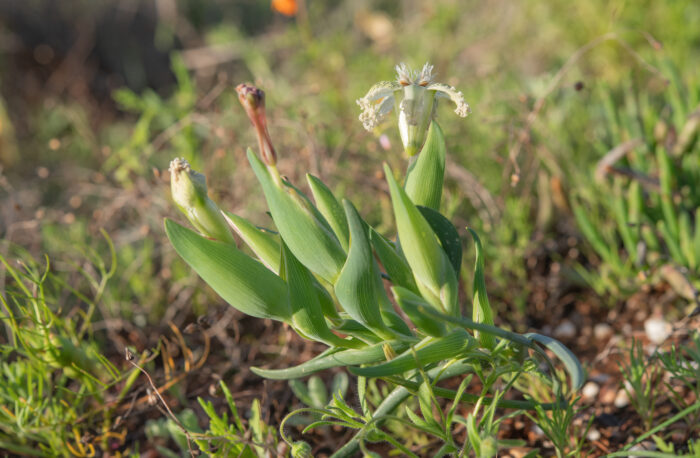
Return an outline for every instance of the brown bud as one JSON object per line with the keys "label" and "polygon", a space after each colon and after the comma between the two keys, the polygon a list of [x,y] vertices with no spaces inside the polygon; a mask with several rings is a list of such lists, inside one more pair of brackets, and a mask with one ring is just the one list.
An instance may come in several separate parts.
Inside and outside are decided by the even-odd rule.
{"label": "brown bud", "polygon": [[271,141],[267,127],[267,123],[265,109],[265,94],[261,89],[249,84],[244,83],[238,85],[236,89],[239,99],[256,131],[258,139],[260,152],[263,162],[268,165],[275,165],[277,160],[276,153]]}

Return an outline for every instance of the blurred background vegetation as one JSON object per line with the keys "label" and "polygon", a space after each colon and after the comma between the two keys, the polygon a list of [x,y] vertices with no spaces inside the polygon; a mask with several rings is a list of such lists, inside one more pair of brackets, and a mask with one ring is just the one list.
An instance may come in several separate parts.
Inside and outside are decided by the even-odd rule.
{"label": "blurred background vegetation", "polygon": [[[372,133],[363,131],[356,102],[374,82],[394,78],[394,66],[401,61],[419,68],[426,60],[434,64],[439,79],[461,89],[473,112],[466,120],[452,116],[450,107],[440,106],[438,116],[446,136],[449,160],[445,211],[460,229],[469,224],[481,233],[487,252],[487,275],[499,322],[523,331],[569,315],[578,300],[598,308],[618,304],[649,282],[634,283],[654,262],[629,268],[619,221],[606,208],[608,197],[628,185],[593,178],[600,160],[621,142],[639,138],[653,157],[657,143],[675,139],[699,106],[700,4],[696,1],[537,1],[379,0],[271,2],[266,0],[212,0],[96,1],[3,0],[0,7],[0,253],[9,258],[51,257],[51,271],[82,294],[94,297],[96,282],[84,281],[84,273],[100,278],[100,261],[109,266],[110,245],[100,231],[104,230],[115,247],[115,272],[100,293],[95,316],[100,325],[94,335],[108,355],[125,346],[152,347],[172,323],[179,328],[214,310],[229,310],[176,256],[164,237],[163,216],[177,216],[169,197],[167,166],[173,157],[183,157],[208,176],[211,193],[220,206],[260,223],[266,222],[264,202],[244,158],[245,149],[256,141],[233,89],[238,82],[251,81],[266,91],[271,135],[279,153],[281,170],[295,182],[308,170],[356,203],[369,222],[391,232],[388,195],[379,169],[382,161],[404,168],[394,116]],[[698,160],[693,136],[688,149],[691,159],[674,156],[672,167],[685,171],[682,180],[672,180],[685,200],[678,208],[689,213],[690,233],[700,233],[696,216]],[[591,215],[608,251],[621,252],[612,281],[599,281],[609,274],[595,236],[581,229],[572,209],[578,206]],[[56,294],[55,313],[82,310],[93,302],[68,294]],[[698,260],[678,265],[682,286],[698,287]],[[659,166],[642,160],[641,171],[657,180]],[[653,135],[659,122],[667,129],[661,142]],[[286,3],[297,4],[293,15],[284,15]],[[661,260],[671,259],[660,246]]]}

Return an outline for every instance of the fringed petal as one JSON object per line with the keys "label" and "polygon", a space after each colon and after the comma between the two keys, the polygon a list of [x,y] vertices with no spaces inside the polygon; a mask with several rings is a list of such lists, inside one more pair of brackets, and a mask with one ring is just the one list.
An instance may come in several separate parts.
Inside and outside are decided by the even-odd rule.
{"label": "fringed petal", "polygon": [[455,113],[461,117],[466,117],[471,111],[470,107],[465,101],[462,93],[451,86],[441,83],[432,83],[427,86],[428,90],[436,91],[436,96],[442,98],[449,98],[456,106]]}

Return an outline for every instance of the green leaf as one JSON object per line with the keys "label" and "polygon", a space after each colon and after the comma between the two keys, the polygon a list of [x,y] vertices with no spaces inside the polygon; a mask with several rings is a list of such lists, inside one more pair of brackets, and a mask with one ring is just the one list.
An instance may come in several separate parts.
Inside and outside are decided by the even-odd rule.
{"label": "green leaf", "polygon": [[291,311],[288,303],[286,283],[264,266],[230,245],[207,239],[184,227],[166,218],[165,223],[166,234],[177,252],[199,275],[210,286],[227,302],[244,313],[260,318],[268,318],[288,322],[291,318]]}
{"label": "green leaf", "polygon": [[436,308],[452,315],[459,316],[459,305],[457,299],[457,280],[455,272],[446,253],[441,246],[436,235],[429,224],[407,195],[397,184],[389,167],[385,164],[384,168],[390,191],[398,233],[404,255],[413,272],[417,285],[423,296]]}
{"label": "green leaf", "polygon": [[280,275],[285,280],[288,287],[288,294],[292,316],[292,324],[297,331],[307,338],[325,343],[331,346],[358,348],[363,345],[359,342],[343,339],[331,332],[325,319],[313,282],[313,276],[294,256],[283,241],[282,248],[282,265]]}
{"label": "green leaf", "polygon": [[273,234],[259,228],[244,218],[227,211],[223,211],[224,218],[231,227],[243,240],[255,254],[262,263],[275,273],[279,273],[280,265],[280,256],[281,250],[279,238]]}
{"label": "green leaf", "polygon": [[417,206],[418,209],[431,227],[438,238],[443,249],[446,253],[457,276],[458,276],[461,269],[462,256],[463,254],[461,239],[455,227],[447,218],[437,211],[427,207],[421,206]]}
{"label": "green leaf", "polygon": [[303,377],[325,369],[341,366],[361,365],[373,363],[384,360],[385,356],[383,346],[389,344],[395,353],[403,352],[410,345],[403,341],[391,341],[389,342],[381,342],[365,348],[357,350],[353,349],[344,350],[336,348],[331,349],[312,359],[295,367],[285,369],[273,370],[252,367],[251,371],[257,375],[267,378],[277,380],[285,380]]}
{"label": "green leaf", "polygon": [[333,329],[341,333],[350,335],[358,338],[366,342],[374,344],[383,340],[362,324],[352,319],[344,319],[337,325]]}
{"label": "green leaf", "polygon": [[405,410],[407,415],[416,428],[425,432],[429,434],[435,435],[439,437],[443,436],[444,432],[433,424],[432,424],[425,420],[420,417],[407,406],[405,406]]}
{"label": "green leaf", "polygon": [[367,377],[383,377],[402,373],[419,367],[424,368],[429,364],[457,357],[471,349],[476,345],[474,338],[461,328],[446,336],[438,338],[427,338],[415,347],[415,351],[409,350],[390,361],[369,367],[349,367],[350,372],[355,375]]}
{"label": "green leaf", "polygon": [[[467,228],[474,241],[476,254],[474,277],[473,314],[472,318],[475,322],[490,325],[494,324],[493,313],[488,298],[484,274],[484,266],[483,251],[480,239],[476,233],[471,228]],[[486,348],[493,349],[495,345],[495,339],[493,335],[485,333],[475,332],[475,335],[479,340],[482,346]]]}
{"label": "green leaf", "polygon": [[311,376],[308,382],[308,391],[313,403],[311,406],[321,408],[325,406],[328,402],[328,394],[325,386],[321,378],[317,376]]}
{"label": "green leaf", "polygon": [[349,247],[349,233],[348,224],[345,213],[342,206],[333,194],[331,190],[318,178],[310,174],[306,174],[307,180],[309,185],[317,207],[320,212],[329,223],[345,252],[347,252]]}
{"label": "green leaf", "polygon": [[406,193],[415,205],[427,207],[435,210],[439,210],[444,179],[445,165],[445,143],[442,131],[436,121],[432,121],[426,141],[417,159],[408,170],[404,187]]}
{"label": "green leaf", "polygon": [[378,295],[385,292],[377,290],[377,278],[379,274],[370,246],[366,227],[353,205],[345,199],[344,205],[350,232],[350,247],[347,259],[334,286],[336,296],[345,311],[353,318],[370,329],[378,335],[386,339],[394,338],[394,333],[388,328],[382,319]]}
{"label": "green leaf", "polygon": [[332,380],[331,389],[331,394],[338,397],[343,398],[347,391],[349,384],[349,379],[346,372],[339,372],[334,375]]}
{"label": "green leaf", "polygon": [[419,292],[418,288],[409,265],[400,253],[396,249],[393,244],[372,228],[370,230],[370,240],[378,257],[391,281],[395,285],[403,287],[415,293]]}
{"label": "green leaf", "polygon": [[578,391],[582,386],[585,379],[585,373],[579,361],[571,351],[559,341],[550,337],[534,333],[527,333],[523,335],[541,344],[554,353],[563,364],[570,377],[570,385],[572,392]]}
{"label": "green leaf", "polygon": [[282,238],[295,256],[302,264],[328,282],[333,283],[337,277],[343,265],[345,258],[345,253],[338,240],[323,217],[304,195],[292,186],[282,182],[281,178],[275,169],[272,173],[253,152],[248,149],[248,159],[261,185],[273,219]]}
{"label": "green leaf", "polygon": [[392,289],[396,302],[416,326],[418,330],[427,335],[438,337],[445,334],[445,327],[443,323],[436,320],[432,317],[422,312],[420,307],[429,307],[430,305],[427,301],[420,296],[405,288],[395,285]]}
{"label": "green leaf", "polygon": [[314,401],[310,395],[308,387],[305,383],[297,379],[293,379],[288,381],[289,386],[294,394],[301,402],[307,406],[312,407],[320,407],[315,405],[314,406]]}

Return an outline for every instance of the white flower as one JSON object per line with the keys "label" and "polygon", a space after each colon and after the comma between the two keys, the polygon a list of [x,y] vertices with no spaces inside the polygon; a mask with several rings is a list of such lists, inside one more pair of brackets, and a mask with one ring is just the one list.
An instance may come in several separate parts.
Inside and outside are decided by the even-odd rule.
{"label": "white flower", "polygon": [[395,81],[383,81],[373,85],[365,96],[357,100],[357,104],[363,109],[359,117],[365,129],[369,131],[375,128],[395,106],[395,93],[401,91],[404,96],[398,105],[400,134],[406,150],[409,155],[414,155],[422,145],[430,122],[434,116],[435,106],[435,99],[448,98],[456,105],[455,114],[465,118],[471,111],[461,92],[446,84],[433,82],[433,66],[427,62],[419,73],[402,63],[396,66],[397,77]]}

